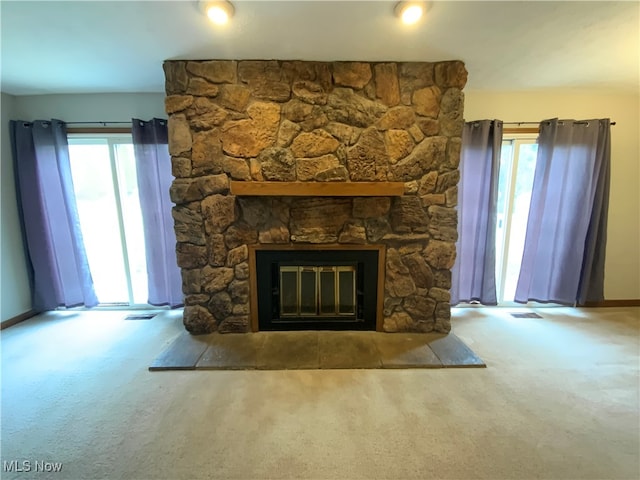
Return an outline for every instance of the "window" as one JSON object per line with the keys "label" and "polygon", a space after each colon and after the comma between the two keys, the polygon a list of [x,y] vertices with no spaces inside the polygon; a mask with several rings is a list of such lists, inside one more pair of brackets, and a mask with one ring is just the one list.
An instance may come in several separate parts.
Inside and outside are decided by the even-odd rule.
{"label": "window", "polygon": [[144,235],[138,192],[135,159],[131,134],[68,134],[71,168],[81,228],[96,294],[101,304],[139,305],[147,303],[147,282]]}
{"label": "window", "polygon": [[499,189],[497,207],[496,246],[496,273],[498,304],[506,304],[513,301],[518,278],[524,245],[537,153],[537,134],[505,134],[503,138],[500,162]]}

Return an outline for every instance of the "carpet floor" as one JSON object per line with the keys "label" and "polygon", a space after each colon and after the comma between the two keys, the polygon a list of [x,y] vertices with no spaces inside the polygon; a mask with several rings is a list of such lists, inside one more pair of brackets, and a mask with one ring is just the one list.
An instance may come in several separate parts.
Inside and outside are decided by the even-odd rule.
{"label": "carpet floor", "polygon": [[[487,368],[246,370],[148,372],[150,364],[184,332],[180,311],[162,311],[151,320],[123,320],[128,312],[72,311],[40,315],[0,332],[1,363],[0,462],[2,479],[226,479],[243,480],[284,479],[301,480],[418,479],[612,479],[637,480],[640,476],[640,308],[575,309],[571,308],[520,309],[537,313],[543,318],[513,318],[509,308],[453,309],[453,333],[487,363]],[[44,465],[60,463],[59,473],[35,471]]]}

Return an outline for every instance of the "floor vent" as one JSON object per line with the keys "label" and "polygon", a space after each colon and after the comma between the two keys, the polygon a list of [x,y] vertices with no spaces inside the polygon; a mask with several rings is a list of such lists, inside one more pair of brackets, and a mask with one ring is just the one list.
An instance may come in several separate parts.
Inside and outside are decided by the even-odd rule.
{"label": "floor vent", "polygon": [[147,320],[151,319],[157,315],[158,314],[153,313],[151,314],[135,314],[129,315],[125,317],[125,320]]}
{"label": "floor vent", "polygon": [[544,318],[536,313],[530,312],[526,312],[528,313],[511,313],[511,316],[515,318],[539,318],[537,319]]}

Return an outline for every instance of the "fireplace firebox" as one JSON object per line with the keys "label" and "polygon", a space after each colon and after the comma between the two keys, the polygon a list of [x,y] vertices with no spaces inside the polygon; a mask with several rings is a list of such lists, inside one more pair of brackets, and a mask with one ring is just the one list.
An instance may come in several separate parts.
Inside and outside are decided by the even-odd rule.
{"label": "fireplace firebox", "polygon": [[255,269],[257,324],[259,330],[375,330],[378,316],[378,277],[380,262],[380,248],[344,249],[255,249]]}

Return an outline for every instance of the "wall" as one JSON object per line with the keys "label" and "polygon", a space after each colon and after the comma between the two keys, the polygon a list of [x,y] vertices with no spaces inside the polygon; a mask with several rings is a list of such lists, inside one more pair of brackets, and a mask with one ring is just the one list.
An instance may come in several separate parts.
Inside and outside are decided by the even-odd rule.
{"label": "wall", "polygon": [[640,96],[637,92],[610,92],[572,89],[529,92],[505,92],[465,91],[465,117],[467,121],[487,118],[507,121],[535,121],[555,117],[576,119],[609,118],[617,124],[611,128],[611,147],[612,161],[610,202],[605,273],[605,296],[606,300],[623,299],[640,299]]}
{"label": "wall", "polygon": [[2,93],[0,101],[1,110],[0,141],[1,146],[0,157],[1,166],[0,177],[1,183],[0,188],[1,206],[0,217],[0,267],[1,271],[0,284],[0,321],[4,321],[25,313],[31,309],[31,297],[27,273],[26,262],[17,210],[13,163],[9,133],[9,120],[14,119],[15,97]]}
{"label": "wall", "polygon": [[147,120],[155,117],[166,118],[164,110],[164,93],[128,93],[126,94],[91,94],[39,95],[15,97],[15,104],[14,115],[22,120],[49,119],[54,118],[69,122],[82,121],[130,121],[132,117]]}
{"label": "wall", "polygon": [[[381,244],[387,249],[382,330],[391,331],[449,332],[451,272],[455,256],[458,169],[463,121],[463,93],[467,73],[462,62],[401,63],[268,61],[165,61],[167,93],[166,106],[169,117],[169,147],[176,179],[171,188],[177,242],[177,257],[182,273],[185,301],[184,324],[191,333],[218,331],[248,331],[251,287],[248,281],[248,245],[261,244]],[[246,182],[404,182],[404,195],[392,197],[237,197],[229,192],[229,179]]]}

